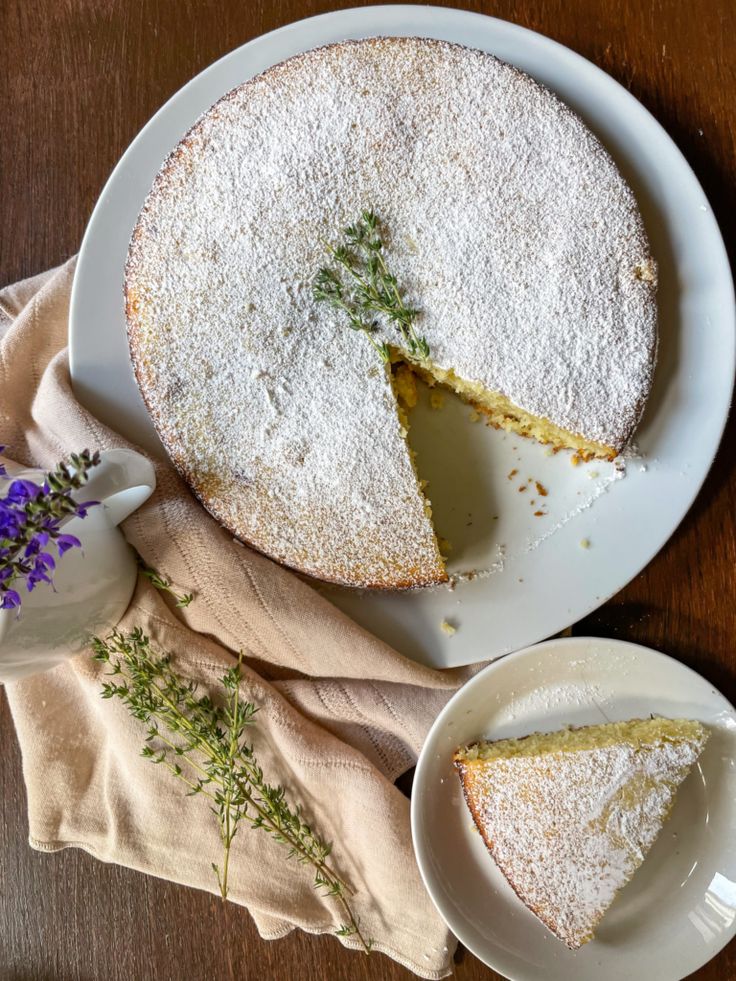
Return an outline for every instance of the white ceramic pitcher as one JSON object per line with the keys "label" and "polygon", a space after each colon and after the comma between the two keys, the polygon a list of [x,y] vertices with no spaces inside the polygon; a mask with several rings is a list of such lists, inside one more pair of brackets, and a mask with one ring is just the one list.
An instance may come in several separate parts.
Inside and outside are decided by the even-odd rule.
{"label": "white ceramic pitcher", "polygon": [[[86,518],[73,517],[64,525],[63,532],[76,535],[83,547],[70,549],[57,561],[53,586],[40,582],[30,594],[22,583],[15,586],[23,599],[19,616],[16,610],[0,610],[0,682],[6,682],[49,669],[80,652],[93,634],[103,632],[116,624],[125,610],[134,591],[137,573],[134,553],[116,526],[148,499],[156,485],[153,465],[138,453],[124,449],[102,452],[100,464],[91,471],[89,481],[74,495],[77,500],[95,500],[101,503],[89,509]],[[45,471],[24,469],[3,460],[8,478],[0,478],[0,494],[9,481],[18,477],[42,484]]]}

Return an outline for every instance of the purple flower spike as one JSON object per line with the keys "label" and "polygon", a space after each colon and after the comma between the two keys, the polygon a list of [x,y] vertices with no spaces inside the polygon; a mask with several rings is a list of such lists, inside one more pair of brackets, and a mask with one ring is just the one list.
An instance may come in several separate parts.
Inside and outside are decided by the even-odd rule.
{"label": "purple flower spike", "polygon": [[60,557],[69,549],[75,547],[81,547],[81,541],[75,536],[68,534],[59,534],[55,540]]}
{"label": "purple flower spike", "polygon": [[[56,543],[56,554],[60,557],[69,549],[82,546],[77,536],[62,533],[63,525],[74,516],[84,517],[95,502],[90,501],[78,504],[72,495],[88,480],[89,470],[100,463],[99,453],[92,454],[85,450],[79,454],[71,454],[70,464],[60,463],[54,471],[46,474],[41,486],[23,478],[13,479],[0,492],[0,609],[17,609],[20,613],[21,595],[11,587],[16,581],[23,582],[30,593],[40,582],[53,586],[52,578],[56,565],[56,559],[50,550],[51,543]],[[0,466],[0,476],[6,472]]]}

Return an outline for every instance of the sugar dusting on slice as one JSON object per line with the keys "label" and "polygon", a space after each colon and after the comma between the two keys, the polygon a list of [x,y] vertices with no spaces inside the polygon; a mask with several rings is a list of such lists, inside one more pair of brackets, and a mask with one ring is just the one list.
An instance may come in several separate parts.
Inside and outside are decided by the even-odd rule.
{"label": "sugar dusting on slice", "polygon": [[456,764],[464,781],[466,798],[493,857],[521,899],[571,948],[584,944],[619,889],[629,880],[654,842],[671,807],[677,789],[702,750],[707,735],[699,739],[660,741],[637,748],[627,744],[538,756],[518,756],[490,761],[476,771],[461,762]]}

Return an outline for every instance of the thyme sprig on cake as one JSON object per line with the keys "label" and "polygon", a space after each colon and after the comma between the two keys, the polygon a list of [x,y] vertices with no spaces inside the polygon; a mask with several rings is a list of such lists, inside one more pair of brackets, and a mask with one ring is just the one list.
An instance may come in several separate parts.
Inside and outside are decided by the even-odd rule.
{"label": "thyme sprig on cake", "polygon": [[352,889],[328,861],[332,848],[303,818],[300,807],[289,804],[283,787],[267,783],[252,746],[245,738],[246,729],[253,724],[258,707],[240,698],[241,659],[222,676],[223,697],[214,700],[208,695],[198,695],[196,683],[180,676],[172,667],[170,657],[157,651],[139,627],[126,634],[114,629],[106,639],[93,639],[94,659],[108,665],[112,679],[103,684],[101,697],[122,699],[132,716],[146,725],[146,737],[141,756],[166,768],[187,787],[187,796],[202,795],[208,799],[218,824],[223,851],[222,867],[212,864],[223,900],[227,899],[231,844],[242,822],[267,833],[287,848],[286,857],[313,868],[315,888],[336,899],[345,919],[336,932],[339,936],[355,936],[365,952],[370,952],[372,942],[362,934],[358,919],[350,904]]}
{"label": "thyme sprig on cake", "polygon": [[319,301],[324,301],[347,314],[349,327],[365,334],[384,362],[390,362],[390,351],[388,345],[375,339],[374,334],[378,326],[377,315],[385,317],[400,333],[403,345],[411,357],[425,361],[431,352],[426,337],[417,335],[415,324],[420,311],[407,306],[402,298],[396,277],[389,272],[385,257],[385,245],[382,239],[379,219],[373,210],[364,210],[357,221],[344,229],[345,242],[335,245],[324,243],[334,263],[320,269],[313,284],[313,296]]}

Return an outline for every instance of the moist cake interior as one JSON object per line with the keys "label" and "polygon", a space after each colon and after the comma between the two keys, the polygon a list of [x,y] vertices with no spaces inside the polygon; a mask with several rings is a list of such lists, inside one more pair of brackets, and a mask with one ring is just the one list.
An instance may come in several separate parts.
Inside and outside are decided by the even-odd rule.
{"label": "moist cake interior", "polygon": [[454,758],[468,762],[536,756],[565,752],[600,749],[625,743],[636,749],[653,742],[673,742],[698,738],[702,732],[702,724],[686,719],[669,719],[657,717],[578,728],[563,729],[552,733],[535,733],[526,737],[492,741],[482,741],[458,750]]}
{"label": "moist cake interior", "polygon": [[408,374],[419,376],[430,388],[440,385],[453,392],[484,416],[488,425],[505,430],[550,446],[555,450],[568,449],[575,451],[582,460],[597,458],[611,461],[618,455],[615,448],[585,438],[562,428],[545,418],[536,416],[515,405],[502,393],[489,390],[480,383],[466,380],[457,375],[453,368],[444,369],[428,360],[420,362],[413,360],[402,351],[392,347],[391,354],[392,371],[399,381],[393,384],[398,397],[410,409],[416,404],[416,393]]}

